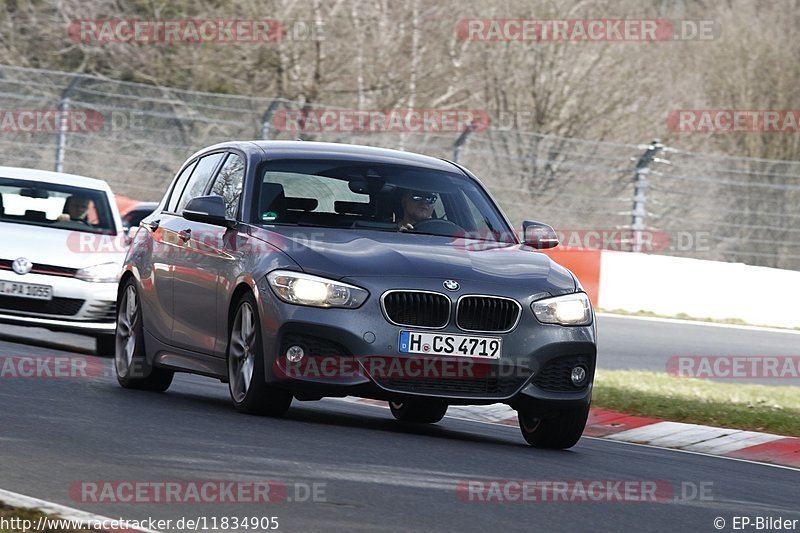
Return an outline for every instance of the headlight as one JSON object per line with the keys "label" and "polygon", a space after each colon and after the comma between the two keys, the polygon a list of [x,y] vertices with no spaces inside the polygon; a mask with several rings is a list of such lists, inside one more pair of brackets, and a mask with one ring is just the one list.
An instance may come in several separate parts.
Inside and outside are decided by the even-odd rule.
{"label": "headlight", "polygon": [[82,280],[92,282],[118,282],[121,272],[121,266],[116,263],[104,263],[102,264],[96,265],[80,269],[77,271],[75,277]]}
{"label": "headlight", "polygon": [[568,326],[580,326],[589,325],[592,321],[592,311],[590,301],[585,293],[580,292],[563,296],[548,298],[534,302],[532,305],[533,312],[539,321],[546,324],[558,324]]}
{"label": "headlight", "polygon": [[278,270],[268,274],[267,278],[273,290],[280,299],[286,302],[294,304],[321,307],[356,308],[363,304],[369,294],[366,290],[352,285],[312,275],[292,271]]}

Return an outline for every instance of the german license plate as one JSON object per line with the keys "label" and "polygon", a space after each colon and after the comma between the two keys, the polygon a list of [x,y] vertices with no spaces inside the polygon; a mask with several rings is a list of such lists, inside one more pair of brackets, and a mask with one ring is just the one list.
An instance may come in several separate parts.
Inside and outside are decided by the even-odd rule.
{"label": "german license plate", "polygon": [[500,358],[502,351],[502,339],[497,337],[483,337],[424,332],[400,331],[399,349],[400,353],[415,353],[435,355]]}
{"label": "german license plate", "polygon": [[21,283],[4,281],[0,281],[0,295],[11,296],[23,298],[42,300],[52,300],[52,286],[25,283]]}

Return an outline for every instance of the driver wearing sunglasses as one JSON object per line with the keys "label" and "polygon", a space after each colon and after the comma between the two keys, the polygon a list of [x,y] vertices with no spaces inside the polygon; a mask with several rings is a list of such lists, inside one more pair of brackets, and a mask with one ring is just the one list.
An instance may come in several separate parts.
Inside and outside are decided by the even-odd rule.
{"label": "driver wearing sunglasses", "polygon": [[437,193],[418,191],[406,191],[401,198],[401,205],[403,210],[403,214],[398,224],[400,231],[413,231],[414,225],[423,220],[430,219],[433,214],[434,205],[438,199]]}

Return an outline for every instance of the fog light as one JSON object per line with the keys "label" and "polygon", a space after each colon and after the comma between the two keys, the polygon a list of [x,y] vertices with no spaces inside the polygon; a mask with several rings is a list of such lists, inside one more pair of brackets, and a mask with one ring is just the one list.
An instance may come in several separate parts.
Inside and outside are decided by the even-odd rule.
{"label": "fog light", "polygon": [[577,366],[572,369],[571,374],[571,380],[573,385],[577,387],[583,385],[586,379],[587,375],[586,369],[582,366]]}
{"label": "fog light", "polygon": [[285,356],[288,361],[294,363],[298,363],[304,358],[305,354],[304,350],[301,346],[297,345],[293,345],[287,349]]}

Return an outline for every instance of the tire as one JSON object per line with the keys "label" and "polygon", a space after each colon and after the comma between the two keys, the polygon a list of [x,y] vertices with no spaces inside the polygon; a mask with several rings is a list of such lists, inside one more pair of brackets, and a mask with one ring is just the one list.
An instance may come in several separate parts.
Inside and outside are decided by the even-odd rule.
{"label": "tire", "polygon": [[237,305],[233,323],[229,335],[227,354],[228,380],[230,396],[236,410],[243,413],[279,417],[284,415],[290,407],[293,398],[291,392],[268,385],[265,381],[264,364],[264,353],[257,304],[252,294],[246,293]]}
{"label": "tire", "polygon": [[589,412],[589,406],[562,411],[555,418],[540,418],[534,415],[526,413],[524,409],[517,412],[521,432],[527,443],[534,447],[552,449],[565,449],[570,448],[578,442],[585,427]]}
{"label": "tire", "polygon": [[123,388],[162,392],[168,389],[174,377],[174,372],[164,369],[153,367],[147,363],[144,341],[141,306],[135,282],[131,279],[124,286],[118,302],[118,314],[114,353],[115,367],[118,382]]}
{"label": "tire", "polygon": [[116,334],[107,334],[105,335],[99,335],[95,337],[96,355],[102,357],[114,357],[116,350]]}
{"label": "tire", "polygon": [[414,399],[401,402],[389,402],[390,409],[393,416],[399,421],[419,423],[438,423],[445,415],[448,408],[448,404],[434,400],[419,400]]}

